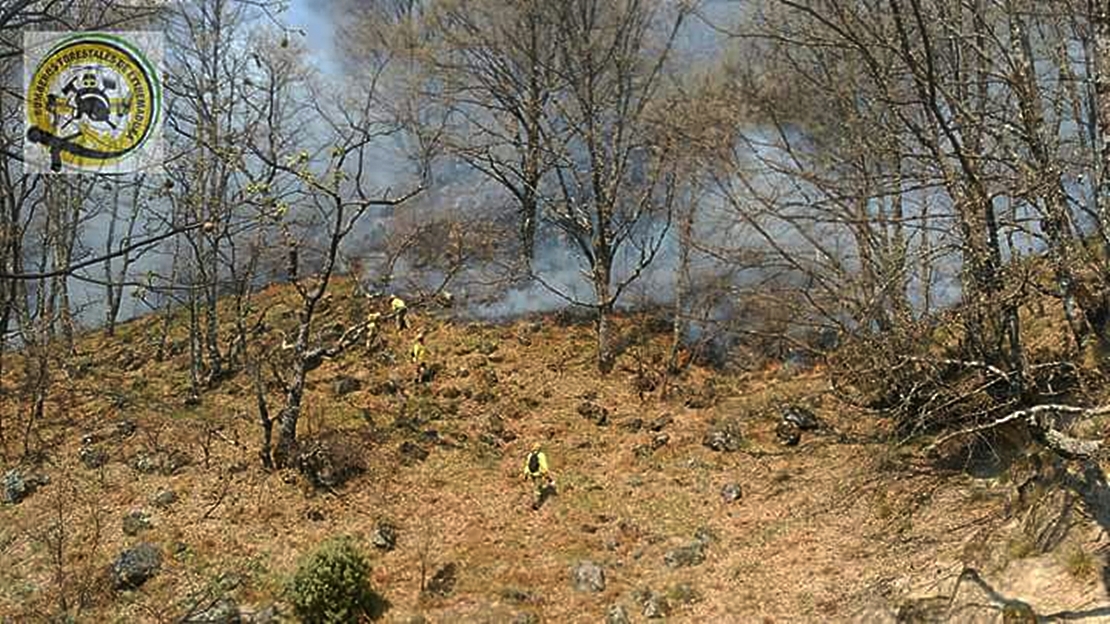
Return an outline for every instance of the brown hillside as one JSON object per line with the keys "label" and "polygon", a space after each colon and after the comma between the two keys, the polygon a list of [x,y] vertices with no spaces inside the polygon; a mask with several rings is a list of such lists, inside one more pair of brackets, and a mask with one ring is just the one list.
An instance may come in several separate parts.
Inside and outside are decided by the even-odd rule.
{"label": "brown hillside", "polygon": [[[175,319],[175,355],[162,363],[148,357],[160,320],[150,317],[125,324],[117,337],[86,336],[71,372],[57,371],[41,435],[46,451],[40,465],[21,468],[46,473],[52,481],[19,504],[0,506],[0,610],[5,622],[46,621],[58,608],[60,586],[81,622],[176,622],[196,603],[230,596],[249,616],[276,602],[280,618],[293,617],[280,592],[300,557],[330,536],[353,535],[373,565],[373,585],[390,602],[384,621],[407,622],[420,613],[430,622],[601,622],[612,605],[622,604],[634,622],[645,620],[635,595],[642,587],[668,597],[671,622],[888,621],[949,593],[966,565],[997,593],[993,599],[966,581],[960,595],[983,606],[952,618],[993,622],[1005,600],[1021,599],[1043,616],[1070,610],[1096,622],[1107,603],[1103,578],[1105,537],[1075,494],[1050,482],[1028,494],[1028,460],[942,469],[882,440],[883,420],[835,401],[822,371],[727,374],[695,366],[679,377],[665,400],[657,389],[640,398],[634,383],[639,360],[663,355],[668,336],[642,317],[619,318],[617,328],[629,343],[609,377],[596,374],[590,328],[553,317],[504,325],[454,324],[444,314],[415,310],[416,326],[428,327],[431,360],[443,368],[426,395],[412,389],[403,355],[411,338],[388,328],[386,349],[369,355],[360,346],[312,371],[300,435],[329,442],[363,470],[339,489],[315,489],[295,472],[265,473],[256,457],[258,431],[251,380],[239,373],[204,394],[201,405],[186,408],[187,368],[184,319]],[[161,573],[134,592],[114,593],[100,578],[118,551],[141,540],[155,543],[165,555]],[[544,443],[559,490],[537,513],[529,510],[529,488],[517,475],[531,441]],[[777,407],[784,403],[808,404],[829,427],[786,449],[776,442]],[[18,371],[9,364],[2,382],[9,398],[3,409],[10,469],[21,450]],[[746,439],[737,452],[718,453],[701,444],[714,420],[736,417]],[[107,432],[123,418],[138,425],[133,434],[94,443],[109,454],[102,469],[81,464],[82,436]],[[292,327],[289,292],[275,286],[256,297],[254,304],[276,329]],[[341,282],[317,329],[363,317],[363,306]],[[448,562],[457,564],[457,583],[447,596],[420,596],[422,561],[428,577]],[[602,566],[607,583],[600,593],[581,593],[572,586],[571,568],[584,559]],[[690,544],[699,530],[710,535],[702,563],[673,569],[664,563],[670,551]],[[386,519],[398,527],[397,549],[384,553],[370,543],[377,521]],[[149,513],[151,528],[125,536],[120,518],[135,508]],[[609,410],[608,424],[601,427],[578,414],[586,399]],[[429,452],[424,461],[407,461],[399,449],[407,441]],[[720,490],[732,482],[742,486],[742,500],[726,504]],[[164,488],[175,491],[178,500],[162,508],[150,500]],[[357,380],[357,389],[339,395],[336,381],[345,376]],[[647,423],[670,414],[657,442]],[[407,397],[382,391],[388,380],[406,388]],[[281,343],[278,331],[263,337],[271,347]]]}

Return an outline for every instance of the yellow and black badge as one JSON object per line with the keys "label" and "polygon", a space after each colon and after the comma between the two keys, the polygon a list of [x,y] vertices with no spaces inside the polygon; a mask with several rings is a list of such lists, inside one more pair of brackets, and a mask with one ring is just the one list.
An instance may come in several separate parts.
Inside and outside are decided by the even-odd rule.
{"label": "yellow and black badge", "polygon": [[63,166],[80,171],[100,171],[115,169],[149,139],[159,119],[161,104],[161,87],[158,73],[139,50],[121,37],[103,33],[79,33],[63,38],[50,48],[36,66],[27,84],[26,107],[28,118],[27,140],[49,154],[51,171],[60,172]]}

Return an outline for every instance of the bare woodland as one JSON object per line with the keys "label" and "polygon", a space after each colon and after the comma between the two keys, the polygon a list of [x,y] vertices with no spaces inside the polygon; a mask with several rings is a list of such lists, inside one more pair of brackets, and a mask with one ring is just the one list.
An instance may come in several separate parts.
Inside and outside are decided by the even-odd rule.
{"label": "bare woodland", "polygon": [[[694,355],[726,368],[754,369],[773,359],[803,358],[827,364],[836,397],[896,421],[892,441],[935,434],[930,451],[1021,421],[1043,446],[1073,460],[1103,457],[1103,444],[1068,432],[1071,421],[1098,416],[1110,338],[1110,3],[1063,0],[770,0],[736,3],[684,0],[338,0],[330,10],[336,19],[335,68],[315,67],[305,38],[268,0],[194,0],[148,8],[110,0],[2,0],[0,9],[0,369],[20,366],[20,386],[0,386],[9,409],[0,414],[0,456],[12,463],[40,455],[51,387],[83,366],[77,335],[113,331],[129,316],[164,317],[163,336],[143,348],[152,360],[188,351],[186,405],[238,374],[254,380],[258,459],[267,470],[295,466],[306,382],[317,365],[358,343],[367,324],[360,318],[338,333],[316,322],[336,276],[355,277],[367,299],[403,291],[414,306],[438,309],[449,292],[455,309],[481,316],[484,305],[514,292],[587,314],[594,329],[597,371],[609,374],[626,343],[612,329],[613,316],[638,307],[659,309],[674,336],[661,376],[678,377]],[[23,173],[21,35],[26,30],[162,30],[166,35],[165,167],[127,176],[55,176]],[[290,284],[298,294],[297,329],[277,347],[258,338],[270,330],[269,310],[252,306],[252,294],[274,283]],[[188,318],[188,344],[167,340],[172,317]],[[1045,320],[1066,325],[1063,341],[1038,341]]]}

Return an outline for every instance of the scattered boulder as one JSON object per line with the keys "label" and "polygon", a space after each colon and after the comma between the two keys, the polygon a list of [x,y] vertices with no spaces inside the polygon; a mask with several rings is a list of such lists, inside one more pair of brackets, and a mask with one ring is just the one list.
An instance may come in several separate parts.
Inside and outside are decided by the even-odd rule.
{"label": "scattered boulder", "polygon": [[705,561],[706,543],[699,540],[696,540],[686,545],[668,551],[665,555],[663,560],[668,568],[676,569],[683,567],[691,567],[699,565]]}
{"label": "scattered boulder", "polygon": [[642,613],[645,618],[650,619],[663,619],[670,613],[670,605],[666,597],[653,591],[643,603],[643,608]]}
{"label": "scattered boulder", "polygon": [[17,504],[32,494],[40,487],[49,484],[49,478],[45,475],[29,475],[17,469],[11,469],[4,474],[0,494],[2,502],[10,504]]}
{"label": "scattered boulder", "polygon": [[512,624],[539,624],[539,617],[532,613],[526,612],[518,614],[511,620]]}
{"label": "scattered boulder", "polygon": [[361,387],[361,382],[357,379],[353,377],[345,375],[341,375],[333,383],[332,389],[335,396],[343,396],[358,391]]}
{"label": "scattered boulder", "polygon": [[607,409],[590,401],[584,401],[578,405],[577,410],[579,415],[599,426],[604,426],[608,424],[609,420],[609,413]]}
{"label": "scattered boulder", "polygon": [[821,424],[813,412],[804,406],[796,405],[787,405],[781,409],[782,421],[791,423],[797,426],[801,431],[811,431],[820,428]]}
{"label": "scattered boulder", "polygon": [[666,617],[670,611],[670,605],[666,597],[657,593],[646,587],[643,587],[634,591],[632,595],[634,602],[641,606],[643,616],[648,619],[661,619]]}
{"label": "scattered boulder", "polygon": [[659,432],[674,421],[672,414],[664,414],[654,419],[648,424],[648,428],[653,432]]}
{"label": "scattered boulder", "polygon": [[111,565],[109,572],[113,588],[117,590],[128,590],[138,588],[159,572],[162,562],[162,555],[158,548],[149,543],[140,543],[135,547],[122,551]]}
{"label": "scattered boulder", "polygon": [[717,452],[734,452],[743,447],[743,436],[738,422],[731,418],[718,421],[712,425],[703,440],[703,445]]}
{"label": "scattered boulder", "polygon": [[158,508],[164,508],[168,507],[177,501],[178,497],[175,491],[170,489],[160,489],[151,499],[151,503]]}
{"label": "scattered boulder", "polygon": [[149,515],[144,510],[132,510],[123,516],[122,521],[122,528],[125,535],[134,536],[143,531],[151,528]]}
{"label": "scattered boulder", "polygon": [[621,604],[615,604],[610,606],[606,613],[606,624],[632,624],[625,609]]}
{"label": "scattered boulder", "polygon": [[374,530],[371,535],[371,543],[380,550],[388,552],[393,550],[396,546],[397,538],[397,532],[396,528],[391,522],[384,520],[379,520]]}
{"label": "scattered boulder", "polygon": [[649,457],[653,453],[664,446],[669,442],[669,436],[664,433],[658,433],[653,436],[650,443],[639,445],[634,448],[634,454],[641,459]]}
{"label": "scattered boulder", "polygon": [[170,451],[161,450],[154,452],[140,451],[131,459],[130,466],[137,471],[144,474],[152,474],[156,473],[168,476],[176,474],[191,463],[190,457],[183,452],[175,450]]}
{"label": "scattered boulder", "polygon": [[299,471],[316,489],[333,489],[339,487],[364,470],[364,466],[359,450],[350,439],[337,432],[333,432],[309,440],[299,445],[296,457],[296,465]]}
{"label": "scattered boulder", "polygon": [[740,485],[735,483],[728,483],[721,490],[721,497],[723,502],[727,504],[739,501],[742,497],[742,489]]}
{"label": "scattered boulder", "polygon": [[589,560],[579,562],[572,570],[572,578],[574,589],[581,592],[591,592],[595,593],[603,591],[606,585],[604,570],[598,565]]}
{"label": "scattered boulder", "polygon": [[636,417],[624,419],[617,425],[622,429],[631,433],[635,433],[640,431],[644,427],[644,423],[643,419]]}
{"label": "scattered boulder", "polygon": [[401,456],[401,463],[407,466],[412,466],[427,459],[429,452],[417,444],[410,441],[403,441],[399,448],[399,452]]}
{"label": "scattered boulder", "polygon": [[[181,620],[181,624],[241,624],[244,620],[237,602],[232,597],[224,596],[198,610]],[[258,621],[252,617],[251,622]]]}
{"label": "scattered boulder", "polygon": [[795,446],[799,444],[801,439],[802,430],[794,423],[783,420],[778,423],[775,430],[775,435],[783,446]]}
{"label": "scattered boulder", "polygon": [[79,459],[84,466],[89,469],[97,469],[107,464],[109,457],[108,453],[103,449],[98,447],[82,445],[79,451]]}
{"label": "scattered boulder", "polygon": [[426,585],[424,591],[426,594],[444,597],[450,595],[457,581],[457,567],[455,563],[447,563],[436,572]]}

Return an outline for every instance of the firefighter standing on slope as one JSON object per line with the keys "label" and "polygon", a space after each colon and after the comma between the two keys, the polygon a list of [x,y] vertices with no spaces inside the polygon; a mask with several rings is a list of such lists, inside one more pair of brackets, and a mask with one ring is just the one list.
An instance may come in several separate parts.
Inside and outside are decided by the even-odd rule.
{"label": "firefighter standing on slope", "polygon": [[397,328],[400,331],[407,329],[408,325],[406,318],[407,312],[407,306],[403,299],[396,295],[394,295],[391,300],[391,307],[392,311],[396,317]]}
{"label": "firefighter standing on slope", "polygon": [[412,363],[416,366],[415,379],[416,384],[418,385],[426,382],[428,375],[428,370],[426,362],[427,354],[427,350],[424,341],[426,332],[422,330],[418,333],[411,350],[410,356]]}
{"label": "firefighter standing on slope", "polygon": [[378,322],[381,318],[381,314],[377,312],[372,312],[367,317],[365,334],[366,336],[365,345],[367,350],[371,350],[373,349],[378,338]]}
{"label": "firefighter standing on slope", "polygon": [[524,478],[531,480],[533,487],[533,496],[532,509],[537,510],[542,504],[548,488],[554,486],[554,480],[550,474],[546,456],[541,449],[540,443],[536,442],[531,446],[531,450],[524,462],[523,473]]}

